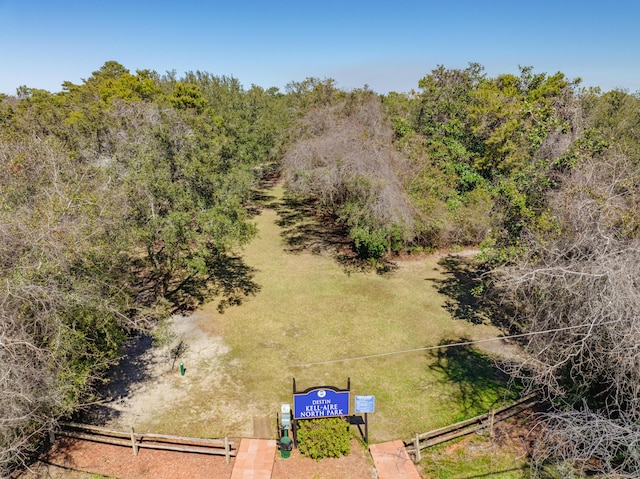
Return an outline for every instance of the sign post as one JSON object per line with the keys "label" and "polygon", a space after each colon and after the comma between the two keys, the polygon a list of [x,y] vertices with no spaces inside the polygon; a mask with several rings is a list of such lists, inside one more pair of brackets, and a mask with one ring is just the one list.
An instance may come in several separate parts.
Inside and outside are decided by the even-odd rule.
{"label": "sign post", "polygon": [[371,413],[375,412],[375,398],[372,394],[368,396],[355,396],[355,413],[364,413],[365,431],[365,441],[368,445],[369,442],[368,433],[368,413],[371,412]]}

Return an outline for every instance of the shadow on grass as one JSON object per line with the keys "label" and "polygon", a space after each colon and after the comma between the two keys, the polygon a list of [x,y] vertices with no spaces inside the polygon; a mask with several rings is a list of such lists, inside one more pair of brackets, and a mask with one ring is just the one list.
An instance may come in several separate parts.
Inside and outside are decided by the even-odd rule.
{"label": "shadow on grass", "polygon": [[173,313],[183,313],[191,311],[215,297],[221,297],[218,307],[219,312],[223,312],[227,307],[242,304],[245,297],[256,294],[262,287],[253,280],[255,268],[248,266],[240,256],[217,252],[208,258],[206,266],[207,274],[199,275],[192,275],[173,285],[172,289],[167,293],[166,298],[173,304]]}
{"label": "shadow on grass", "polygon": [[335,219],[318,212],[316,201],[286,196],[281,202],[270,204],[277,212],[280,219],[277,223],[282,229],[282,235],[289,252],[293,253],[310,252],[316,254],[327,254],[333,257],[343,268],[347,274],[374,271],[378,274],[383,275],[391,273],[397,269],[397,265],[393,262],[383,259],[374,260],[360,257],[354,252],[348,233],[344,228],[336,223]]}
{"label": "shadow on grass", "polygon": [[508,313],[502,305],[497,304],[494,300],[484,293],[484,285],[483,272],[473,258],[450,255],[437,262],[444,270],[445,279],[440,280],[434,279],[433,281],[439,293],[447,297],[444,308],[456,319],[465,321],[475,324],[491,324],[501,327],[509,327],[510,323]]}
{"label": "shadow on grass", "polygon": [[461,338],[455,341],[448,341],[441,343],[442,348],[435,350],[431,353],[436,362],[429,368],[443,376],[442,382],[454,386],[452,399],[463,408],[464,415],[473,415],[484,413],[498,401],[506,399],[515,399],[516,395],[515,388],[510,382],[510,376],[501,370],[500,365],[497,361],[469,345],[447,347],[447,344],[468,342],[468,338]]}
{"label": "shadow on grass", "polygon": [[265,208],[273,208],[274,200],[276,199],[275,196],[268,194],[268,190],[253,190],[251,193],[251,200],[245,206],[246,209],[250,217],[254,217],[260,214],[260,211]]}
{"label": "shadow on grass", "polygon": [[336,254],[350,250],[350,240],[343,228],[336,226],[334,221],[329,218],[322,218],[322,214],[316,208],[316,203],[312,200],[296,198],[291,196],[285,196],[282,201],[276,204],[275,208],[279,218],[277,223],[282,229],[282,235],[290,252],[296,253],[306,251],[310,251],[317,254],[324,253]]}
{"label": "shadow on grass", "polygon": [[117,409],[134,391],[139,386],[150,379],[149,368],[151,358],[147,353],[153,346],[153,338],[148,334],[141,334],[130,339],[123,349],[125,354],[118,363],[109,369],[108,374],[109,381],[96,388],[96,396],[104,399],[96,404],[92,404],[85,408],[81,409],[73,419],[82,422],[99,425],[103,425],[119,417],[121,412]]}
{"label": "shadow on grass", "polygon": [[218,310],[221,314],[228,306],[236,306],[242,304],[245,297],[256,294],[260,291],[261,286],[253,280],[255,272],[255,268],[248,266],[241,257],[237,256],[224,255],[223,259],[209,266],[209,270],[211,274],[211,279],[215,285],[215,294],[223,296],[218,305]]}

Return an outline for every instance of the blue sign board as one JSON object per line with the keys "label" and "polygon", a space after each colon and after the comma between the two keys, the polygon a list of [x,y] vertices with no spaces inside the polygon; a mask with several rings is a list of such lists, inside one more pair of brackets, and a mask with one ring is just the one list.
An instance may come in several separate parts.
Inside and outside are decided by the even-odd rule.
{"label": "blue sign board", "polygon": [[309,419],[316,418],[337,417],[349,415],[350,391],[334,391],[330,389],[315,389],[304,393],[297,393],[293,395],[293,419]]}
{"label": "blue sign board", "polygon": [[370,395],[368,396],[355,396],[355,413],[373,413],[375,409],[375,396]]}

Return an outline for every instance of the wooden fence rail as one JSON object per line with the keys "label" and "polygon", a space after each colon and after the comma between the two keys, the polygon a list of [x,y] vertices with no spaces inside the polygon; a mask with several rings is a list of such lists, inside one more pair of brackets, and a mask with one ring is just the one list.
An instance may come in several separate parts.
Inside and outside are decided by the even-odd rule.
{"label": "wooden fence rail", "polygon": [[419,462],[421,450],[453,439],[479,431],[480,429],[487,428],[491,436],[493,436],[493,427],[496,422],[500,422],[529,408],[540,402],[536,394],[530,394],[508,405],[501,407],[479,416],[447,426],[421,434],[416,434],[414,438],[409,441],[405,441],[405,446],[408,453],[414,457],[415,462]]}
{"label": "wooden fence rail", "polygon": [[[75,438],[97,442],[131,447],[134,455],[138,455],[139,448],[144,448],[215,455],[224,455],[228,465],[231,457],[236,455],[235,443],[226,437],[222,439],[215,439],[195,438],[149,433],[137,433],[132,426],[129,432],[75,423],[60,423],[60,429],[54,433],[60,436]],[[50,437],[52,442],[56,437]]]}

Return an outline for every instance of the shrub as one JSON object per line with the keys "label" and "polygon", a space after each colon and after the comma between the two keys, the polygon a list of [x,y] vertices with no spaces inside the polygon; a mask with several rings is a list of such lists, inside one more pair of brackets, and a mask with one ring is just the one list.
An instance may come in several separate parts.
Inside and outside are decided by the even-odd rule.
{"label": "shrub", "polygon": [[321,419],[316,419],[300,421],[297,436],[298,446],[302,455],[318,460],[329,457],[338,457],[350,454],[350,435],[347,427],[345,421],[339,418],[325,418]]}
{"label": "shrub", "polygon": [[381,229],[374,230],[364,227],[354,227],[349,232],[354,244],[354,248],[359,257],[364,258],[380,258],[385,252],[388,246],[388,242],[384,235],[384,233]]}

